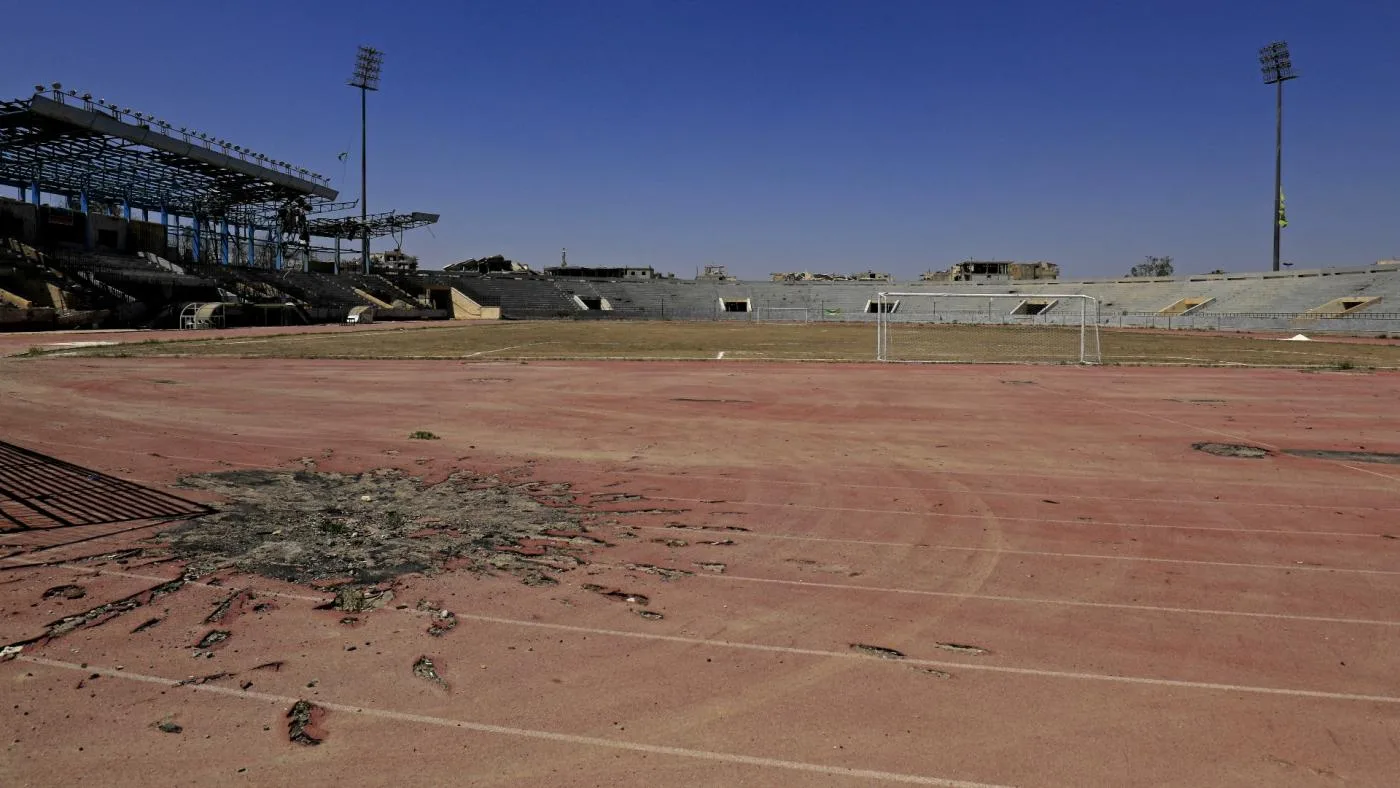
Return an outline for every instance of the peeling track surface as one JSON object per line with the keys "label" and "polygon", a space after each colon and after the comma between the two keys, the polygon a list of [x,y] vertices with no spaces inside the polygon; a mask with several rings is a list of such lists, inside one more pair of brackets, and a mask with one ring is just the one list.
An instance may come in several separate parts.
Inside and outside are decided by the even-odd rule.
{"label": "peeling track surface", "polygon": [[[409,773],[431,784],[947,786],[1400,785],[1394,741],[1400,667],[1400,471],[1374,459],[1400,453],[1400,376],[1218,370],[907,368],[560,363],[492,364],[488,375],[458,363],[0,358],[0,393],[16,443],[157,490],[197,474],[260,482],[268,472],[356,475],[390,468],[423,485],[327,486],[321,494],[341,519],[318,521],[300,553],[326,554],[326,571],[245,573],[226,550],[185,560],[170,552],[183,528],[97,524],[0,532],[0,678],[0,782],[137,785],[149,779],[136,760],[205,784],[367,784]],[[538,525],[504,539],[474,539],[472,560],[431,561],[431,572],[356,574],[348,552],[383,516],[401,524],[397,537],[435,551],[447,523],[529,510]],[[398,505],[456,475],[530,497],[539,507],[481,506],[493,492],[446,501],[433,513]],[[252,534],[295,559],[296,506],[276,517],[249,511]],[[1198,442],[1259,448],[1246,458],[1197,451]],[[225,492],[207,487],[192,496],[226,507]],[[419,428],[442,439],[408,441]]]}

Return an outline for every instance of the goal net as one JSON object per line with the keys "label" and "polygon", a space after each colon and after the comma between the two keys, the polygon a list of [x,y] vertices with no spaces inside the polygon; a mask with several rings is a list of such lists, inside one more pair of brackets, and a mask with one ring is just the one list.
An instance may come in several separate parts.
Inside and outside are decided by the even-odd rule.
{"label": "goal net", "polygon": [[877,360],[893,362],[1062,363],[1096,364],[1101,361],[1098,327],[1098,301],[1090,296],[1075,294],[884,292],[870,305],[877,314]]}

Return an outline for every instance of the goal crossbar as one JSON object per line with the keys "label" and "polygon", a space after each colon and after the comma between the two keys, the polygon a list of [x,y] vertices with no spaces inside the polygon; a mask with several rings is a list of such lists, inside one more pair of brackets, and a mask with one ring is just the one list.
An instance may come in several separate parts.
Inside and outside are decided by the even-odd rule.
{"label": "goal crossbar", "polygon": [[[1101,361],[1098,299],[1081,293],[1025,292],[971,293],[967,292],[889,291],[876,293],[877,360],[914,363],[967,362],[1064,363],[1095,364]],[[960,306],[947,309],[949,299]]]}

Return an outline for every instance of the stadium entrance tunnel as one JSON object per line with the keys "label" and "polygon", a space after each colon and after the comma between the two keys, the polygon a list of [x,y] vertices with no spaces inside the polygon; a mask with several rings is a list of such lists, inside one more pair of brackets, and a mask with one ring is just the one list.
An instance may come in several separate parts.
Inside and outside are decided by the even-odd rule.
{"label": "stadium entrance tunnel", "polygon": [[450,312],[453,320],[500,319],[500,307],[496,305],[484,305],[454,287],[433,286],[426,289],[425,294],[433,309]]}
{"label": "stadium entrance tunnel", "polygon": [[723,299],[722,297],[721,302],[722,311],[727,312],[746,313],[751,311],[751,299]]}
{"label": "stadium entrance tunnel", "polygon": [[1024,299],[1012,310],[1010,314],[1016,316],[1031,316],[1040,315],[1049,312],[1057,303],[1057,299]]}
{"label": "stadium entrance tunnel", "polygon": [[1309,310],[1304,314],[1310,317],[1347,315],[1367,308],[1381,301],[1381,297],[1366,297],[1357,296],[1337,298]]}
{"label": "stadium entrance tunnel", "polygon": [[181,480],[182,486],[214,492],[225,500],[210,514],[195,518],[159,536],[174,554],[189,561],[189,573],[197,575],[228,567],[249,573],[296,583],[381,583],[409,573],[432,573],[452,569],[514,575],[528,585],[554,585],[554,574],[583,564],[575,554],[578,545],[601,543],[584,537],[583,512],[574,506],[566,484],[506,483],[496,478],[456,475],[433,485],[396,470],[378,470],[357,474],[276,470],[241,470],[188,476]]}
{"label": "stadium entrance tunnel", "polygon": [[580,309],[588,311],[611,311],[613,308],[610,302],[605,298],[598,296],[586,296],[574,295],[573,299]]}
{"label": "stadium entrance tunnel", "polygon": [[864,312],[876,314],[883,313],[888,314],[897,312],[900,302],[899,300],[885,301],[867,300]]}
{"label": "stadium entrance tunnel", "polygon": [[1198,311],[1212,303],[1215,299],[1211,297],[1199,297],[1195,298],[1183,298],[1158,311],[1158,315],[1171,316],[1186,316]]}

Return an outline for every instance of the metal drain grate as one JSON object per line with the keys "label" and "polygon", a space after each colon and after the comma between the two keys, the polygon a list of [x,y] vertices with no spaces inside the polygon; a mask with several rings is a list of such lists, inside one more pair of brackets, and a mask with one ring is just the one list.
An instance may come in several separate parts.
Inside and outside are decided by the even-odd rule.
{"label": "metal drain grate", "polygon": [[110,476],[20,447],[0,441],[0,530],[67,527],[104,524],[141,520],[199,516],[212,512],[211,508],[187,499]]}

